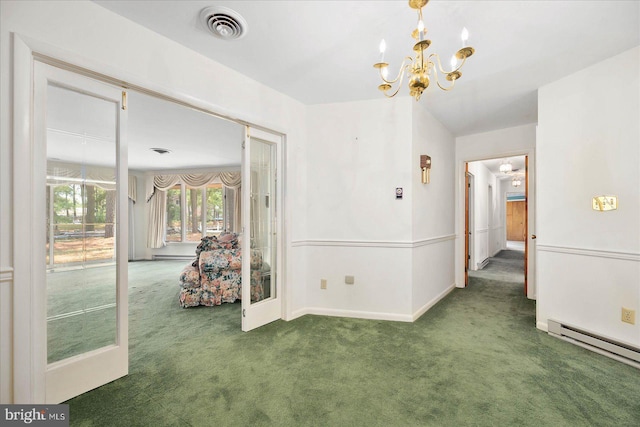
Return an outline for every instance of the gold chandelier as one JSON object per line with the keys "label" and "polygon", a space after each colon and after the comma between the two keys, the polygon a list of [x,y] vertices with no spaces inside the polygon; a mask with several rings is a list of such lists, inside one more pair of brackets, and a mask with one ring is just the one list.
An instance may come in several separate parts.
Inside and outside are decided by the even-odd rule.
{"label": "gold chandelier", "polygon": [[[442,90],[448,91],[452,89],[455,83],[462,75],[460,70],[468,57],[476,51],[471,47],[465,45],[468,38],[468,31],[464,27],[461,35],[463,46],[451,59],[451,71],[445,71],[442,67],[439,55],[435,53],[430,54],[425,58],[426,52],[432,41],[425,38],[426,31],[422,16],[422,9],[430,0],[409,0],[409,7],[418,10],[418,22],[417,27],[411,34],[416,41],[413,47],[415,58],[407,56],[403,61],[396,79],[388,80],[388,63],[384,62],[384,53],[387,47],[384,38],[380,44],[380,62],[373,65],[380,70],[380,76],[383,82],[377,87],[389,98],[397,94],[402,84],[406,71],[410,74],[409,83],[410,95],[418,100],[423,92],[429,85],[432,78]],[[438,79],[438,70],[444,75],[447,81],[452,82],[447,87],[441,85]],[[387,93],[398,83],[396,90],[391,94]]]}

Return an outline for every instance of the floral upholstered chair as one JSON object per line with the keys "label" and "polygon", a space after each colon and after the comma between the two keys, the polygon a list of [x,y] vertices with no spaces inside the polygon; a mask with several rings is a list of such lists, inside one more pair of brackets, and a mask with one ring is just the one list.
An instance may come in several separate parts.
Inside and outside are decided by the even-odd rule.
{"label": "floral upholstered chair", "polygon": [[[242,288],[241,284],[242,276],[242,237],[235,233],[225,233],[218,236],[208,236],[202,239],[196,250],[196,259],[189,265],[184,268],[180,275],[180,288],[179,302],[182,307],[190,307],[199,305],[210,306],[219,305],[226,301],[232,303],[242,298]],[[260,251],[254,249],[250,250],[251,258],[251,293],[250,297],[252,301],[259,301],[264,298],[262,278],[263,263]]]}

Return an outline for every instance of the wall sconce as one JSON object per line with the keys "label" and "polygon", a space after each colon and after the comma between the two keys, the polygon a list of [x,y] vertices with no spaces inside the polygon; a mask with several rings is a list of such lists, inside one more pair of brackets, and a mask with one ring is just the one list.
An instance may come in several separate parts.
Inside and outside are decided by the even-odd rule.
{"label": "wall sconce", "polygon": [[431,183],[430,182],[431,157],[427,155],[421,155],[420,158],[420,166],[422,173],[422,183],[425,184]]}

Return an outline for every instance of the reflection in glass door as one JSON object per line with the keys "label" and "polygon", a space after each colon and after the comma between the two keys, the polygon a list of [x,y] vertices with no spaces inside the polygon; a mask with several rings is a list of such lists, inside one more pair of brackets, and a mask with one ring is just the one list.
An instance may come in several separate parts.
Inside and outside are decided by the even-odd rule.
{"label": "reflection in glass door", "polygon": [[276,181],[276,145],[252,137],[251,142],[251,178],[250,187],[251,209],[250,235],[252,251],[252,261],[250,265],[252,282],[252,293],[251,304],[267,299],[277,297],[275,285],[277,280],[276,271],[270,267],[277,265],[276,231],[275,227],[277,202],[275,189]]}
{"label": "reflection in glass door", "polygon": [[47,192],[49,208],[47,234],[48,243],[47,302],[47,362],[52,363],[116,343],[116,265],[115,261],[116,217],[116,117],[114,103],[51,84],[49,84],[47,101]]}
{"label": "reflection in glass door", "polygon": [[[242,282],[243,330],[248,331],[282,317],[282,301],[280,289],[281,277],[281,238],[282,207],[279,185],[278,166],[281,155],[281,138],[275,135],[248,128],[245,140],[243,160],[243,177],[242,202],[244,235],[243,240],[243,278]],[[243,297],[250,293],[250,298]]]}
{"label": "reflection in glass door", "polygon": [[126,116],[122,108],[121,90],[44,64],[36,64],[36,140],[46,154],[46,177],[41,194],[46,200],[46,231],[43,237],[46,274],[43,292],[46,303],[46,403],[57,403],[126,374],[128,369],[126,278],[127,243],[126,164],[126,152],[121,131]]}

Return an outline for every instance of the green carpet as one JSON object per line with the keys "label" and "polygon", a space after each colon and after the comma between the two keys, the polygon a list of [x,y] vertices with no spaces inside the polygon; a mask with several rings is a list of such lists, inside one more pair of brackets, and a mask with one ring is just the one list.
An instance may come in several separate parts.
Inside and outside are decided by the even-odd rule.
{"label": "green carpet", "polygon": [[524,284],[524,252],[512,250],[502,250],[493,257],[490,257],[487,265],[481,270],[469,270],[469,277],[478,277],[500,281],[518,283]]}
{"label": "green carpet", "polygon": [[487,426],[637,426],[640,419],[640,372],[636,369],[552,337],[535,329],[535,303],[522,297],[522,285],[474,276],[468,289],[456,289],[414,323],[306,316],[290,322],[278,321],[248,333],[240,332],[240,304],[229,304],[218,307],[178,308],[177,276],[183,262],[164,261],[130,263],[130,375],[68,401],[72,426]]}

